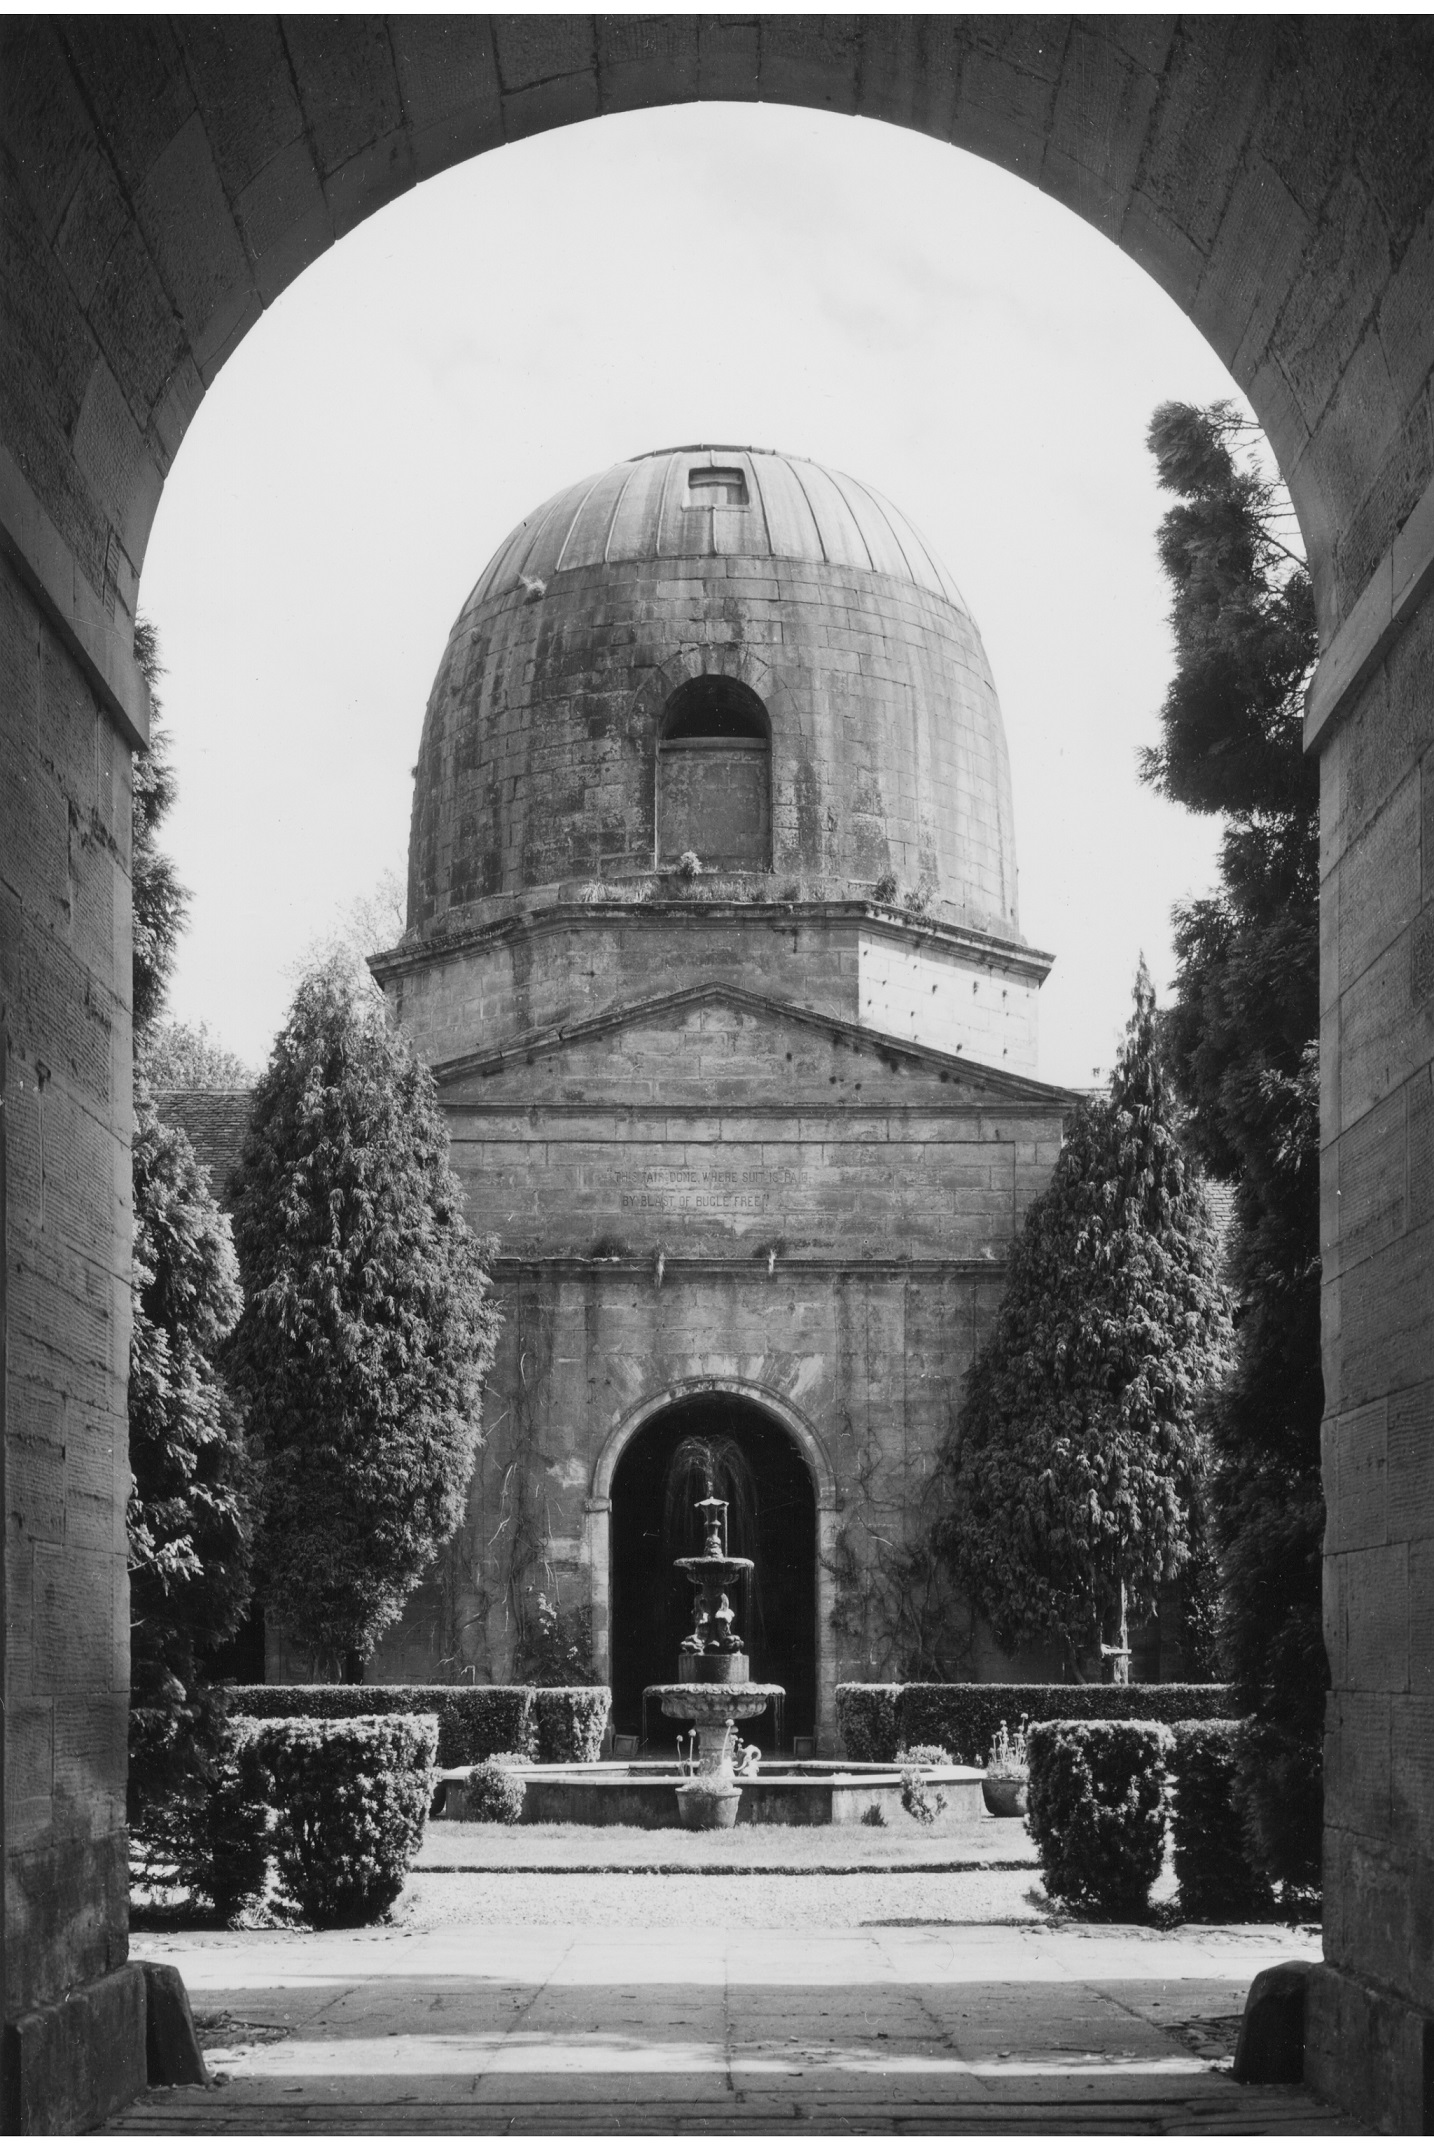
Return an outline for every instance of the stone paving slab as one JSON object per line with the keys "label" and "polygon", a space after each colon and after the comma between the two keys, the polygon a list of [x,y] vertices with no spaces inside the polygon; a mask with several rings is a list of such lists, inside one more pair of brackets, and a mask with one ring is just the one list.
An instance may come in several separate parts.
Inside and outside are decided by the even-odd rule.
{"label": "stone paving slab", "polygon": [[136,1937],[133,1954],[178,1964],[190,1992],[216,2084],[149,2094],[109,2126],[111,2134],[446,2133],[458,2134],[1345,2133],[1354,2127],[1301,2091],[1234,2086],[1226,2064],[1234,2026],[1254,1972],[1295,1952],[1287,1928],[869,1927],[800,1932],[691,1924],[684,1927],[448,1926],[422,1935],[393,1927],[324,1934],[276,1931]]}

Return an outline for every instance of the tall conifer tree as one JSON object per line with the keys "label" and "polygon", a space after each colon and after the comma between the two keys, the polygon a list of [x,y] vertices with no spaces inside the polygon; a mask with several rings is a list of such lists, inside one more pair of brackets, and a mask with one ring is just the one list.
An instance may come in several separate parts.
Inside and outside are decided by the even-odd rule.
{"label": "tall conifer tree", "polygon": [[992,1334],[971,1367],[950,1470],[951,1498],[939,1535],[976,1609],[988,1619],[1003,1649],[1059,1637],[1074,1674],[1103,1636],[1121,1636],[1126,1616],[1153,1613],[1159,1584],[1182,1568],[1189,1551],[1189,1497],[1198,1466],[1196,1410],[1226,1351],[1226,1320],[1208,1204],[1176,1131],[1155,1041],[1154,998],[1143,963],[1109,1098],[1080,1103],[1049,1188],[1031,1204],[1012,1253],[1007,1289]]}
{"label": "tall conifer tree", "polygon": [[1205,410],[1169,403],[1155,412],[1148,437],[1162,487],[1178,497],[1160,527],[1160,555],[1172,588],[1176,670],[1163,707],[1161,745],[1146,756],[1145,779],[1168,797],[1226,819],[1217,894],[1176,911],[1177,983],[1165,1037],[1175,1081],[1189,1110],[1189,1135],[1211,1172],[1234,1183],[1236,1228],[1231,1266],[1237,1303],[1237,1363],[1213,1413],[1215,1523],[1223,1560],[1223,1654],[1248,1723],[1238,1776],[1251,1846],[1273,1878],[1313,1886],[1320,1873],[1322,1731],[1327,1670],[1321,1630],[1322,1502],[1319,1439],[1323,1392],[1320,1364],[1318,1198],[1318,776],[1303,750],[1303,691],[1318,650],[1312,591],[1280,490],[1243,455],[1254,431],[1223,403]]}
{"label": "tall conifer tree", "polygon": [[135,645],[157,720],[150,747],[136,759],[133,784],[134,1012],[136,1119],[132,1158],[134,1233],[128,1403],[130,1490],[127,1513],[131,1624],[129,1816],[150,1847],[187,1857],[214,1760],[217,1726],[204,1660],[235,1633],[247,1605],[254,1478],[239,1413],[217,1365],[220,1348],[240,1309],[231,1231],[183,1132],[161,1125],[142,1078],[147,1047],[160,1026],[167,985],[185,918],[186,895],[159,841],[159,829],[176,789],[158,713],[159,652],[153,625],[139,623]]}
{"label": "tall conifer tree", "polygon": [[266,1470],[259,1581],[265,1609],[314,1661],[353,1678],[460,1520],[480,1436],[479,1402],[497,1331],[481,1246],[466,1224],[433,1082],[377,995],[341,957],[305,978],[258,1087],[235,1189],[234,1220],[246,1304],[229,1357]]}

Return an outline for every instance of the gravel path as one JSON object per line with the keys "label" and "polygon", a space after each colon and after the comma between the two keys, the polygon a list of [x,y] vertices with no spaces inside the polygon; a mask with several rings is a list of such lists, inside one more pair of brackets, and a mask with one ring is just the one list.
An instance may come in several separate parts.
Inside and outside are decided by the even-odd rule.
{"label": "gravel path", "polygon": [[416,1934],[455,1924],[568,1925],[616,1927],[743,1926],[769,1929],[848,1928],[874,1924],[1045,1924],[1048,1916],[1038,1877],[1027,1871],[1002,1873],[701,1876],[630,1873],[588,1874],[413,1873],[392,1914],[393,1925]]}

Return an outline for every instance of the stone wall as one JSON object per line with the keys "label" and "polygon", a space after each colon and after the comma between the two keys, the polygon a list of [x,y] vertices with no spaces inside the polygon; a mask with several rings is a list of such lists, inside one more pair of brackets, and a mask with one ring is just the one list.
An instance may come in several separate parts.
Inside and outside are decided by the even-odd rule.
{"label": "stone wall", "polygon": [[372,963],[398,1016],[445,1075],[466,1063],[489,1063],[541,1036],[600,1018],[604,1010],[671,992],[699,978],[790,1001],[797,979],[801,1004],[815,1015],[880,1033],[889,1021],[892,1035],[954,1056],[960,1052],[1013,1075],[1031,1076],[1035,1066],[1035,995],[1052,962],[1044,953],[916,919],[885,915],[879,906],[805,900],[774,903],[758,884],[727,899],[684,893],[676,878],[640,897],[614,889],[585,902],[576,890],[549,889],[492,905],[486,925],[435,949],[407,943]]}
{"label": "stone wall", "polygon": [[129,1479],[125,1397],[129,1343],[130,907],[130,754],[75,660],[0,556],[0,731],[8,780],[0,794],[0,1022],[4,1025],[4,1211],[6,2007],[11,2018],[114,1970],[126,1959],[128,1874],[124,1808],[129,1632],[125,1518]]}
{"label": "stone wall", "polygon": [[1361,2105],[1372,2111],[1380,2073],[1406,2085],[1401,2125],[1419,2128],[1420,2025],[1397,2004],[1401,1992],[1434,2019],[1434,1280],[1434,688],[1434,607],[1425,605],[1351,702],[1322,759],[1322,1059],[1326,1550],[1325,1635],[1332,1680],[1326,1747],[1326,1961],[1344,1977],[1317,1989],[1315,2067],[1327,2088],[1345,2083],[1349,2053],[1361,2054]]}
{"label": "stone wall", "polygon": [[653,815],[658,737],[667,700],[684,681],[705,672],[730,672],[762,697],[771,723],[771,866],[776,881],[805,874],[867,888],[891,872],[903,888],[929,889],[941,917],[1013,940],[1017,937],[1015,857],[1007,750],[988,665],[970,617],[943,597],[892,576],[805,561],[725,559],[623,561],[559,571],[534,603],[519,585],[469,604],[457,622],[430,698],[417,769],[410,861],[409,930],[460,927],[478,899],[582,876],[605,879],[652,869],[657,854]]}
{"label": "stone wall", "polygon": [[[890,1674],[893,1643],[876,1622],[835,1605],[837,1539],[868,1590],[891,1553],[918,1535],[929,1476],[959,1406],[966,1369],[999,1301],[1011,1239],[1058,1158],[1066,1094],[922,1049],[895,1053],[879,1039],[778,999],[756,999],[707,976],[704,933],[687,935],[686,965],[701,989],[663,1002],[649,996],[443,1083],[454,1160],[474,1227],[499,1234],[503,1336],[485,1400],[486,1443],[463,1531],[376,1657],[372,1678],[506,1678],[541,1574],[568,1605],[590,1606],[598,1667],[608,1670],[609,1502],[614,1468],[626,1442],[664,1404],[704,1386],[763,1405],[798,1443],[814,1479],[819,1535],[816,1734],[830,1751],[837,1680]],[[983,1639],[972,1647],[972,1673],[1010,1670]],[[794,991],[809,974],[788,943],[781,984]],[[596,971],[604,930],[595,926],[586,968]]]}

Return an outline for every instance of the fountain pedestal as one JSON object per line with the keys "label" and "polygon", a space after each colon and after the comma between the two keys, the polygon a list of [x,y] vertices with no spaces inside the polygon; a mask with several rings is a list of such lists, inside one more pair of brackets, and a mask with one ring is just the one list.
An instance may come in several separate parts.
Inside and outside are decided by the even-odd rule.
{"label": "fountain pedestal", "polygon": [[647,1688],[644,1696],[657,1701],[664,1716],[694,1726],[697,1740],[690,1775],[676,1791],[683,1826],[702,1830],[734,1826],[741,1792],[732,1767],[732,1741],[737,1724],[760,1715],[773,1700],[785,1697],[779,1685],[752,1682],[741,1640],[734,1632],[728,1590],[753,1570],[752,1561],[727,1554],[724,1543],[727,1504],[710,1496],[696,1505],[706,1524],[703,1555],[679,1559],[674,1565],[694,1583],[694,1628],[679,1649],[679,1682]]}

